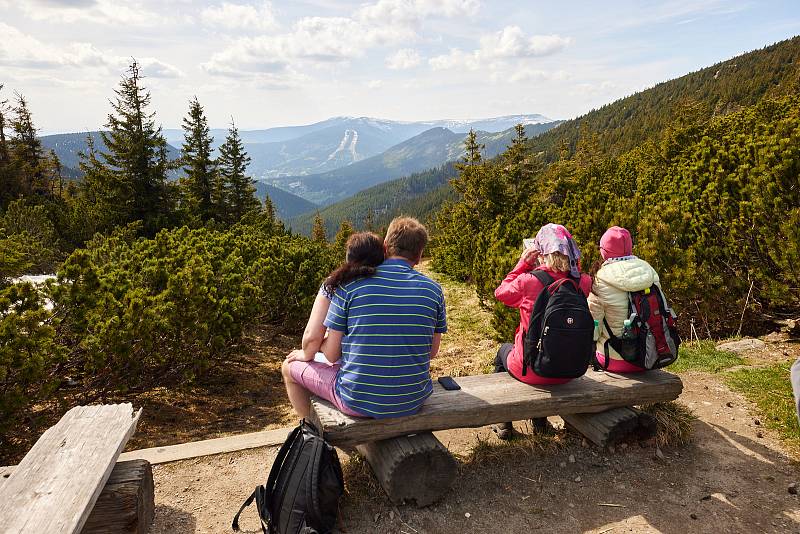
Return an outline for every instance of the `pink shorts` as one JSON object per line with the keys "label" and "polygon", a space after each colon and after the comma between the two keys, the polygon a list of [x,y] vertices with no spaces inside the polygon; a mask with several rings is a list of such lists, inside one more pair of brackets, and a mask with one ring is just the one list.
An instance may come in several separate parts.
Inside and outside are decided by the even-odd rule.
{"label": "pink shorts", "polygon": [[[608,371],[616,373],[633,373],[646,371],[647,370],[635,365],[625,360],[612,358],[607,369]],[[602,368],[605,364],[605,355],[597,351],[596,356]]]}
{"label": "pink shorts", "polygon": [[313,394],[331,402],[338,410],[347,415],[361,417],[365,416],[352,410],[345,405],[335,391],[335,383],[337,374],[340,366],[337,362],[333,364],[313,361],[308,362],[292,361],[290,364],[290,373],[293,381],[302,386]]}

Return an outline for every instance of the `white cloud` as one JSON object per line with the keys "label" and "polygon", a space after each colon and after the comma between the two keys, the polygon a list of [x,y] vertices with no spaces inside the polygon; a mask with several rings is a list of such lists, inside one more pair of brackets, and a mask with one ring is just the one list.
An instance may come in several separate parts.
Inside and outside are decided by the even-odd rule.
{"label": "white cloud", "polygon": [[383,87],[385,83],[381,80],[372,80],[367,83],[367,87],[370,89],[379,89]]}
{"label": "white cloud", "polygon": [[[121,71],[129,64],[130,58],[119,56],[100,50],[90,43],[74,42],[62,47],[52,46],[21,32],[17,29],[0,21],[0,32],[4,37],[0,42],[0,65],[29,69],[40,69],[48,70],[73,67],[80,68],[101,68],[107,71]],[[151,57],[138,58],[145,74],[154,77],[181,77],[181,72],[175,67]]]}
{"label": "white cloud", "polygon": [[[565,70],[549,71],[524,67],[521,68],[513,69],[511,73],[502,77],[513,83],[521,82],[536,81],[565,80],[569,78],[569,74]],[[496,76],[492,81],[499,81],[502,76]]]}
{"label": "white cloud", "polygon": [[433,70],[458,69],[476,70],[488,64],[493,65],[496,60],[505,60],[547,56],[563,50],[570,42],[570,38],[557,35],[540,35],[526,36],[522,29],[517,26],[507,26],[501,31],[481,37],[479,48],[471,52],[466,52],[457,48],[451,48],[448,53],[430,58],[429,64]]}
{"label": "white cloud", "polygon": [[396,70],[403,70],[412,68],[418,66],[421,62],[420,54],[414,49],[405,48],[399,50],[390,56],[386,58],[386,65],[389,69]]}
{"label": "white cloud", "polygon": [[444,70],[460,68],[464,68],[470,70],[477,70],[480,65],[479,56],[475,53],[471,53],[465,52],[457,48],[451,48],[448,54],[441,55],[433,57],[428,60],[429,64],[433,70]]}
{"label": "white cloud", "polygon": [[139,26],[151,26],[160,24],[164,22],[164,18],[144,7],[141,3],[124,0],[30,0],[22,1],[0,0],[0,7],[20,9],[31,20],[65,23],[84,21],[100,24],[119,24]]}
{"label": "white cloud", "polygon": [[475,16],[480,6],[480,1],[476,0],[379,0],[378,2],[362,7],[355,12],[355,18],[367,23],[411,25],[416,24],[428,17],[433,17],[437,16],[450,18],[460,16]]}
{"label": "white cloud", "polygon": [[270,2],[262,2],[259,6],[224,2],[220,5],[208,6],[201,12],[200,17],[203,23],[208,26],[230,30],[251,30],[268,31],[277,27],[277,22]]}
{"label": "white cloud", "polygon": [[[213,54],[209,60],[202,64],[202,68],[211,74],[235,77],[260,76],[266,73],[278,73],[292,67],[297,69],[322,63],[340,63],[363,57],[371,48],[408,43],[419,39],[419,26],[429,17],[450,17],[475,14],[479,6],[478,0],[381,0],[359,7],[348,17],[305,17],[296,21],[290,31],[275,35],[263,35],[239,38],[220,51]],[[414,62],[419,63],[421,59],[410,54],[394,68],[410,68]]]}
{"label": "white cloud", "polygon": [[500,31],[480,38],[481,47],[478,53],[483,57],[490,58],[535,57],[550,55],[564,49],[569,43],[571,39],[556,35],[535,35],[528,37],[519,26],[508,26]]}

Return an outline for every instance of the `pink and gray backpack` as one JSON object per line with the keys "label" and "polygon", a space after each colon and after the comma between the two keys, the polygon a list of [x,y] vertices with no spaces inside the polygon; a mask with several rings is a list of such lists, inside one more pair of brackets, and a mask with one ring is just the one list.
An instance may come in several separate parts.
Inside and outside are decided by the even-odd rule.
{"label": "pink and gray backpack", "polygon": [[613,332],[605,318],[604,324],[609,337],[605,345],[605,359],[604,366],[595,361],[595,369],[607,369],[610,361],[609,346],[615,350],[625,361],[647,370],[661,368],[671,364],[678,359],[678,349],[681,342],[677,327],[677,315],[667,304],[665,297],[657,285],[653,285],[645,290],[629,293],[629,318],[625,321],[623,329],[618,338]]}

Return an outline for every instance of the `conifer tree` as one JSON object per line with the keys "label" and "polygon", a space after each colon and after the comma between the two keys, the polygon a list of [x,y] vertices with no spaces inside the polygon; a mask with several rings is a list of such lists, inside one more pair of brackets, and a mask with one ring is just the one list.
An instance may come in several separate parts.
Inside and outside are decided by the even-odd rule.
{"label": "conifer tree", "polygon": [[327,233],[324,221],[321,216],[319,212],[317,212],[314,219],[311,236],[312,240],[319,243],[327,243]]}
{"label": "conifer tree", "polygon": [[189,114],[183,120],[184,136],[185,142],[182,148],[182,162],[185,174],[183,182],[184,193],[189,209],[204,223],[215,216],[212,198],[215,181],[215,166],[211,156],[213,142],[203,109],[196,96],[190,101]]}
{"label": "conifer tree", "polygon": [[474,165],[480,163],[482,160],[482,152],[485,148],[485,144],[478,143],[477,139],[477,135],[473,129],[471,128],[465,140],[465,147],[466,153],[464,158],[464,162],[469,165]]}
{"label": "conifer tree", "polygon": [[335,253],[340,261],[345,259],[346,254],[346,244],[349,237],[355,232],[352,223],[348,220],[343,220],[334,238],[334,247]]}
{"label": "conifer tree", "polygon": [[46,192],[48,188],[43,175],[43,167],[44,155],[42,146],[33,122],[32,116],[26,100],[23,95],[17,93],[13,116],[10,122],[12,133],[10,141],[10,158],[14,160],[23,194],[30,194],[36,192]]}
{"label": "conifer tree", "polygon": [[115,92],[116,96],[106,126],[110,131],[101,133],[107,152],[89,155],[81,165],[87,176],[86,187],[94,187],[98,190],[87,194],[104,204],[98,208],[105,214],[114,214],[112,224],[121,224],[141,220],[145,234],[151,235],[170,223],[174,209],[174,195],[167,181],[167,173],[170,169],[167,154],[167,144],[160,127],[155,125],[155,113],[147,110],[151,100],[150,94],[143,86],[139,65],[134,59]]}
{"label": "conifer tree", "polygon": [[[9,154],[8,144],[5,131],[8,124],[9,114],[8,101],[0,98],[0,209],[4,209],[7,204],[16,196],[17,185],[16,178],[12,172]],[[0,84],[0,93],[3,88],[3,84]]]}
{"label": "conifer tree", "polygon": [[260,210],[260,202],[255,195],[254,181],[246,173],[246,169],[251,161],[244,148],[242,140],[234,123],[232,122],[227,136],[224,143],[219,149],[220,155],[217,161],[219,178],[221,182],[218,186],[222,186],[223,198],[216,198],[217,208],[223,215],[222,219],[232,222],[238,221],[244,214]]}
{"label": "conifer tree", "polygon": [[372,208],[370,208],[367,213],[364,219],[364,227],[365,231],[374,232],[375,230],[374,212]]}

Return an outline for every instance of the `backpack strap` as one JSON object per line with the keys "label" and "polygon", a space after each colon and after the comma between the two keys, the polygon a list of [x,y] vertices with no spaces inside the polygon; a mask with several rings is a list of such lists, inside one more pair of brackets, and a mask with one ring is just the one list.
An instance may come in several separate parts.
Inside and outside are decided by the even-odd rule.
{"label": "backpack strap", "polygon": [[257,486],[253,493],[247,498],[234,517],[232,524],[232,528],[235,532],[239,532],[239,518],[244,509],[251,505],[255,499],[263,533],[267,534],[267,528],[272,519],[268,501],[272,493],[281,467],[291,447],[298,435],[302,430],[304,424],[308,424],[303,420],[299,426],[293,429],[280,449],[277,455],[269,474],[267,482],[265,486]]}
{"label": "backpack strap", "polygon": [[545,271],[537,269],[530,272],[530,274],[536,278],[543,285],[545,289],[555,282],[555,280],[550,274]]}
{"label": "backpack strap", "polygon": [[[547,291],[550,286],[555,283],[554,278],[548,273],[542,270],[534,270],[529,273],[538,280],[543,285],[543,291]],[[526,376],[527,370],[531,363],[524,353],[529,352],[523,349],[522,364],[522,376]],[[538,297],[531,312],[531,321],[537,314],[536,304],[540,301]],[[529,321],[528,330],[530,329],[530,323]],[[528,332],[526,332],[527,337]]]}

